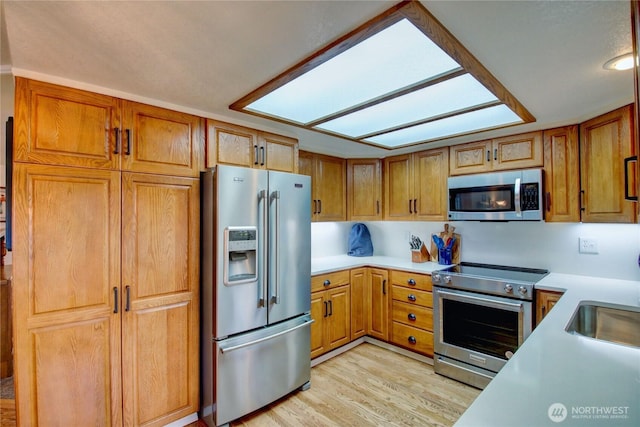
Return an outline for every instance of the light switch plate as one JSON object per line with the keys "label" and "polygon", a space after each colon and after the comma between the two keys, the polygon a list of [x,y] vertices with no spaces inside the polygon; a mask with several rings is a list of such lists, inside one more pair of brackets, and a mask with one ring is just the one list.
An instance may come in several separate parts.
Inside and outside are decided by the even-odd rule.
{"label": "light switch plate", "polygon": [[579,253],[592,254],[598,254],[598,243],[595,238],[579,237]]}

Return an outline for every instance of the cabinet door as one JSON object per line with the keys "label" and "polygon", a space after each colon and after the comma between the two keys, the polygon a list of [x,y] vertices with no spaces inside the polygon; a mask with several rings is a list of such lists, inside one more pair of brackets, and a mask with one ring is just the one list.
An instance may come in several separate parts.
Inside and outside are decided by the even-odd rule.
{"label": "cabinet door", "polygon": [[449,170],[451,175],[457,175],[484,172],[490,171],[492,167],[491,156],[492,145],[491,140],[486,140],[472,143],[453,146],[450,147],[450,166]]}
{"label": "cabinet door", "polygon": [[217,164],[226,164],[247,167],[253,167],[259,164],[258,136],[255,130],[227,123],[211,120],[207,120],[207,157],[206,164],[208,168],[213,167]]}
{"label": "cabinet door", "polygon": [[199,180],[192,178],[168,177],[145,174],[123,173],[123,246],[122,252],[123,314],[123,363],[124,417],[125,425],[164,425],[198,410],[199,325]]}
{"label": "cabinet door", "polygon": [[367,281],[368,277],[366,268],[359,268],[350,271],[351,301],[351,340],[364,336],[366,333],[368,310],[369,305],[367,295]]}
{"label": "cabinet door", "polygon": [[328,156],[317,155],[315,161],[315,168],[314,172],[315,178],[312,187],[313,191],[316,195],[317,204],[315,219],[319,221],[346,221],[346,160]]}
{"label": "cabinet door", "polygon": [[447,193],[447,180],[449,168],[449,148],[438,149],[425,151],[413,154],[414,162],[414,197],[417,201],[415,211],[416,219],[423,221],[442,221],[446,220],[448,210],[447,205],[448,196]]}
{"label": "cabinet door", "polygon": [[258,140],[260,161],[259,163],[260,167],[271,170],[294,173],[298,173],[298,141],[295,139],[264,132],[258,132]]}
{"label": "cabinet door", "polygon": [[550,222],[580,222],[579,200],[580,190],[579,160],[578,153],[578,127],[575,125],[543,131],[544,142],[545,200],[545,221]]}
{"label": "cabinet door", "polygon": [[414,182],[412,166],[412,155],[402,155],[384,159],[384,201],[383,205],[384,211],[384,219],[389,220],[409,220],[413,218],[414,209],[413,202],[413,188]]}
{"label": "cabinet door", "polygon": [[622,223],[634,223],[636,219],[636,209],[635,202],[625,200],[625,185],[635,186],[635,178],[633,172],[627,171],[631,182],[625,183],[625,176],[624,159],[633,155],[634,150],[631,127],[632,106],[629,105],[583,123],[580,126],[581,188],[583,192],[582,209],[582,222]]}
{"label": "cabinet door", "polygon": [[347,160],[347,177],[348,219],[354,221],[361,221],[382,220],[382,188],[381,161],[377,159],[354,159],[352,160]]}
{"label": "cabinet door", "polygon": [[329,307],[328,319],[329,323],[327,329],[328,346],[330,350],[348,343],[351,341],[350,334],[350,286],[344,286],[335,289],[327,291]]}
{"label": "cabinet door", "polygon": [[536,327],[559,300],[563,294],[562,292],[544,291],[536,290],[535,294],[536,298]]}
{"label": "cabinet door", "polygon": [[315,190],[315,183],[313,170],[314,168],[314,158],[312,153],[301,151],[299,151],[298,164],[298,173],[304,175],[311,176],[312,199],[310,202],[310,210],[312,214],[312,220],[315,220],[317,202],[315,199],[314,188]]}
{"label": "cabinet door", "polygon": [[114,153],[116,144],[116,131],[119,127],[120,115],[120,101],[116,98],[16,77],[15,94],[15,123],[14,160],[20,162],[75,166],[106,169],[119,169],[120,156]]}
{"label": "cabinet door", "polygon": [[192,115],[143,104],[127,101],[123,102],[123,126],[122,143],[120,149],[122,153],[122,169],[129,171],[198,177],[201,169],[204,150],[204,142],[201,119]]}
{"label": "cabinet door", "polygon": [[314,321],[311,326],[311,358],[314,358],[328,351],[327,343],[325,339],[327,324],[327,317],[328,309],[325,291],[311,293],[311,316]]}
{"label": "cabinet door", "polygon": [[16,402],[21,425],[107,426],[122,425],[121,376],[120,271],[120,173],[115,171],[15,163],[14,170],[14,255],[13,272],[14,336],[16,389]]}
{"label": "cabinet door", "polygon": [[534,132],[498,138],[493,140],[491,153],[493,170],[504,170],[525,168],[540,167],[543,165],[543,152],[542,131]]}
{"label": "cabinet door", "polygon": [[390,287],[388,281],[388,273],[386,270],[370,268],[369,271],[369,298],[370,314],[368,317],[367,334],[384,341],[388,341],[388,309]]}

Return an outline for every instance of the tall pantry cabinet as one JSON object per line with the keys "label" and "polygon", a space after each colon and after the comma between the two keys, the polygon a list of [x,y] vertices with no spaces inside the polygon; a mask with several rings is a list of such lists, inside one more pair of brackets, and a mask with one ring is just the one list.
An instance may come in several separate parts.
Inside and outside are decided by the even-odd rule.
{"label": "tall pantry cabinet", "polygon": [[198,403],[199,275],[199,178],[203,149],[201,118],[93,93],[17,78],[14,184],[14,292],[17,412],[20,425],[161,426],[196,412]]}

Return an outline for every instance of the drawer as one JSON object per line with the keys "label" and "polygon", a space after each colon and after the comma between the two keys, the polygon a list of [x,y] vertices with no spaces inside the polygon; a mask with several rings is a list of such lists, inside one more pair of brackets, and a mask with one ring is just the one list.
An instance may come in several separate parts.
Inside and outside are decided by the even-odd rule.
{"label": "drawer", "polygon": [[433,308],[433,297],[431,292],[428,292],[419,290],[415,290],[396,285],[392,285],[391,289],[392,293],[392,299],[397,301],[401,301],[410,304],[415,305],[419,305],[424,307]]}
{"label": "drawer", "polygon": [[403,347],[432,357],[433,355],[433,334],[427,331],[400,323],[396,322],[392,322],[392,330],[391,339],[392,343]]}
{"label": "drawer", "polygon": [[418,328],[425,329],[433,332],[433,313],[432,309],[420,306],[397,301],[393,301],[392,308],[392,321],[401,323]]}
{"label": "drawer", "polygon": [[350,270],[343,270],[341,271],[313,276],[311,278],[311,292],[313,292],[345,285],[350,283]]}
{"label": "drawer", "polygon": [[417,289],[427,291],[432,291],[432,281],[430,275],[405,272],[392,270],[390,273],[390,280],[393,285],[405,286],[413,289]]}

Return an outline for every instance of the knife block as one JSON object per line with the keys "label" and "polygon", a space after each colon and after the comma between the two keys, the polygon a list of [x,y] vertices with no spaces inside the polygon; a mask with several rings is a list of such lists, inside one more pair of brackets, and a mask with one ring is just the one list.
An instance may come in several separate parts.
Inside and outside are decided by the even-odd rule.
{"label": "knife block", "polygon": [[417,250],[413,250],[411,251],[412,257],[412,262],[415,263],[422,263],[426,262],[430,260],[430,255],[424,243],[422,243],[421,249]]}

